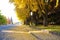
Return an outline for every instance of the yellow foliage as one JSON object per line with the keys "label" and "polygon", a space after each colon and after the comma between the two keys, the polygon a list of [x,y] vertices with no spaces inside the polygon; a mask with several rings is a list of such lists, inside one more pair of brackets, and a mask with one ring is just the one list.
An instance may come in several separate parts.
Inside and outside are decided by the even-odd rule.
{"label": "yellow foliage", "polygon": [[[16,9],[17,15],[20,20],[25,20],[27,16],[28,17],[29,17],[30,11],[30,10],[35,11],[39,10],[39,13],[41,13],[41,10],[44,14],[46,9],[50,10],[52,9],[49,9],[53,7],[49,4],[46,8],[45,5],[46,7],[46,2],[45,4],[44,0],[15,0],[13,1],[16,7]],[[57,7],[59,2],[59,0],[56,0],[56,4],[55,7]],[[50,0],[50,4],[51,3],[53,0]],[[38,7],[40,6],[40,8]],[[39,3],[39,6],[38,5]]]}
{"label": "yellow foliage", "polygon": [[[30,10],[35,11],[38,9],[37,3],[36,0],[14,0],[14,1],[16,8],[17,15],[20,20],[25,20],[27,16],[28,17],[30,13]],[[30,8],[30,9],[29,10],[29,8]]]}
{"label": "yellow foliage", "polygon": [[55,7],[57,7],[59,3],[59,0],[56,0],[56,4]]}

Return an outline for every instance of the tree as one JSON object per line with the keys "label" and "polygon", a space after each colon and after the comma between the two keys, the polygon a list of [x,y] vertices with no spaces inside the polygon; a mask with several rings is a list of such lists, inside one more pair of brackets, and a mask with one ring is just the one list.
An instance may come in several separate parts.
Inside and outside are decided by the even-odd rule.
{"label": "tree", "polygon": [[43,15],[43,20],[44,18],[43,22],[44,26],[47,26],[48,24],[48,14],[54,12],[58,6],[59,4],[59,0],[36,0],[38,4],[38,6]]}
{"label": "tree", "polygon": [[[37,6],[34,6],[38,4],[32,2],[34,1],[30,0],[32,1],[26,0],[14,0],[10,2],[14,2],[14,3],[16,7],[16,12],[19,19],[25,21],[23,20],[27,20],[25,19],[30,16],[30,10],[35,11],[37,8]],[[32,5],[33,3],[34,5]],[[35,2],[36,2],[36,1],[35,0]],[[27,4],[27,2],[28,2],[28,3]]]}
{"label": "tree", "polygon": [[0,25],[2,25],[7,24],[7,20],[6,17],[0,14]]}
{"label": "tree", "polygon": [[[39,18],[43,13],[43,25],[46,26],[48,25],[47,21],[48,22],[47,20],[48,16],[46,16],[50,13],[54,12],[57,7],[58,7],[59,1],[60,0],[14,0],[9,2],[14,2],[14,3],[16,7],[17,16],[20,17],[18,18],[24,20],[22,21],[26,20],[27,16],[29,18],[31,10],[33,12],[35,12],[39,14]],[[37,10],[38,10],[38,11],[37,12]]]}

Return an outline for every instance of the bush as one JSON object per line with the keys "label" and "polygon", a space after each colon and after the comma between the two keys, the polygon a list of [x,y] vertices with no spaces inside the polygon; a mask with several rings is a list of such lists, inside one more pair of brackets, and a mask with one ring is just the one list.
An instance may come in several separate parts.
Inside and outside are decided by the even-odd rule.
{"label": "bush", "polygon": [[7,24],[7,20],[6,17],[0,14],[0,25],[2,25]]}

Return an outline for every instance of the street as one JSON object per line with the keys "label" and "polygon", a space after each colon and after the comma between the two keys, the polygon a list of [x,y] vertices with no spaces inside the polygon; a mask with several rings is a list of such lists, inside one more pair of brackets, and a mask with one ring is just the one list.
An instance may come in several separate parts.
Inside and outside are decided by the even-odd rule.
{"label": "street", "polygon": [[[21,25],[21,26],[12,27],[10,29],[6,27],[4,30],[3,29],[0,31],[0,40],[60,40],[60,36],[54,34],[51,34],[51,33],[50,34],[48,30],[37,30],[37,29],[34,29],[26,25]],[[7,29],[6,28],[7,28]],[[7,29],[8,29],[8,30]]]}

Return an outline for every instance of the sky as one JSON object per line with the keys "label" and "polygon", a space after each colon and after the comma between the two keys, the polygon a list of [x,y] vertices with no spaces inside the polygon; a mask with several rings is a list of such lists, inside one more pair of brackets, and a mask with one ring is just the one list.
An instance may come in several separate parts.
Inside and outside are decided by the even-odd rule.
{"label": "sky", "polygon": [[12,17],[14,23],[19,22],[19,21],[15,13],[15,9],[14,11],[15,7],[14,4],[9,2],[9,0],[1,0],[0,3],[0,8],[2,15],[5,15],[7,19],[8,18],[11,18]]}

